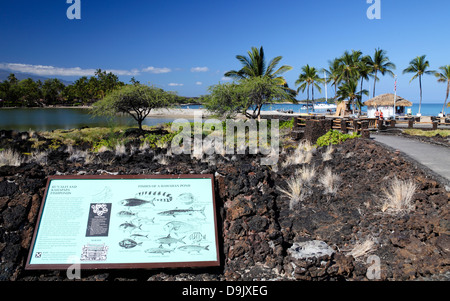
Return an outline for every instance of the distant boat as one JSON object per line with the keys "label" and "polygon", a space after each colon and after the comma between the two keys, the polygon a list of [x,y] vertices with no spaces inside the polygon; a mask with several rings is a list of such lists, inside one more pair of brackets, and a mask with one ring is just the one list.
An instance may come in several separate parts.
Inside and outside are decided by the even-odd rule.
{"label": "distant boat", "polygon": [[314,109],[336,109],[337,107],[337,105],[336,104],[320,103],[315,103],[314,105]]}

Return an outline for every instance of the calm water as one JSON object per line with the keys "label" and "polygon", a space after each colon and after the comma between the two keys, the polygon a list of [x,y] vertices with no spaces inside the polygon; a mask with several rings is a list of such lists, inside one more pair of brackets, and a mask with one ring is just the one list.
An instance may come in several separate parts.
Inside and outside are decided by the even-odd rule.
{"label": "calm water", "polygon": [[[0,129],[25,131],[32,130],[46,130],[81,128],[86,126],[91,127],[104,127],[112,125],[131,125],[136,126],[136,122],[131,117],[125,116],[116,117],[113,121],[103,117],[93,117],[88,113],[89,109],[75,108],[66,109],[54,108],[36,108],[28,109],[18,108],[16,109],[0,109]],[[277,110],[291,110],[295,113],[306,113],[306,109],[302,109],[302,105],[298,104],[272,104],[263,106],[262,110],[268,111]],[[422,105],[422,115],[438,115],[442,109],[442,104],[433,104],[427,103]],[[145,125],[152,126],[162,123],[171,122],[177,118],[147,118],[144,122]],[[418,111],[419,104],[413,104],[412,109],[412,114],[415,115]],[[194,109],[203,107],[200,105],[190,105],[181,107]],[[320,111],[315,110],[318,113],[324,113],[324,110]],[[450,114],[450,107],[445,111]]]}
{"label": "calm water", "polygon": [[[308,111],[302,108],[303,104],[266,104],[268,105],[263,105],[262,109],[263,111],[282,110],[291,110],[295,113],[305,113]],[[437,116],[442,110],[443,103],[422,103],[421,111],[422,115],[427,116]],[[413,103],[412,110],[412,115],[417,115],[419,108],[419,103]],[[203,107],[200,105],[192,105],[188,106],[182,106],[184,107],[188,107],[192,109],[201,108]],[[325,113],[327,110],[316,110],[315,113]],[[446,108],[445,112],[450,114],[450,108]],[[365,112],[367,111],[367,107],[363,107],[362,111]]]}
{"label": "calm water", "polygon": [[[111,120],[105,117],[92,117],[89,113],[89,109],[73,108],[66,109],[56,108],[32,108],[28,109],[18,108],[16,109],[0,109],[0,129],[24,131],[32,130],[41,131],[48,131],[58,129],[69,129],[85,127],[106,127],[112,125],[137,125],[136,121],[132,118],[127,116],[119,116]],[[147,118],[142,124],[151,126],[167,122],[172,122],[174,119]]]}

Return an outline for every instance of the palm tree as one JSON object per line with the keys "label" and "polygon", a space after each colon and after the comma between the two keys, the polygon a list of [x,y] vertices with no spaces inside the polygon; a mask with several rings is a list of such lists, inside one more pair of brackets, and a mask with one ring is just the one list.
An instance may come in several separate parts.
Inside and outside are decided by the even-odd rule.
{"label": "palm tree", "polygon": [[263,47],[261,46],[259,50],[255,47],[252,47],[251,51],[248,51],[248,57],[237,55],[236,58],[242,63],[242,67],[239,71],[233,70],[229,71],[224,74],[227,77],[233,78],[238,80],[248,78],[262,76],[267,76],[272,79],[274,79],[281,85],[286,85],[286,80],[280,75],[292,69],[291,66],[284,65],[279,68],[275,71],[276,67],[282,59],[282,56],[278,56],[272,59],[266,67],[266,62]]}
{"label": "palm tree", "polygon": [[439,82],[447,83],[447,87],[446,96],[443,107],[442,112],[444,115],[445,117],[445,109],[446,105],[450,92],[450,65],[445,65],[447,66],[441,66],[439,69],[443,71],[441,73],[437,72],[436,71],[435,75],[438,79],[438,83]]}
{"label": "palm tree", "polygon": [[411,78],[410,83],[415,79],[417,78],[419,79],[420,95],[420,99],[418,115],[419,114],[421,113],[422,91],[422,76],[426,74],[433,74],[436,72],[431,70],[427,70],[430,66],[429,62],[430,61],[426,60],[426,55],[422,55],[415,58],[408,64],[410,64],[407,68],[403,70],[403,74],[408,73],[414,73],[414,76]]}
{"label": "palm tree", "polygon": [[361,93],[361,97],[360,101],[362,101],[363,84],[364,80],[369,80],[369,78],[373,76],[372,73],[372,69],[369,62],[370,62],[370,56],[364,56],[356,63],[357,67],[358,74],[361,81],[361,87],[360,91]]}
{"label": "palm tree", "polygon": [[327,75],[327,83],[332,83],[332,86],[334,86],[335,94],[334,99],[336,98],[337,88],[340,82],[340,62],[339,58],[335,58],[334,60],[330,61],[328,61],[329,68],[323,70]]}
{"label": "palm tree", "polygon": [[388,74],[392,76],[394,76],[393,69],[394,71],[396,67],[394,63],[390,62],[388,57],[386,55],[386,51],[379,48],[374,50],[376,51],[375,52],[373,58],[369,57],[368,63],[371,67],[374,74],[374,78],[373,97],[375,97],[375,93],[376,83],[379,79],[377,75],[379,71],[382,75]]}
{"label": "palm tree", "polygon": [[340,68],[339,66],[340,73],[339,80],[342,81],[344,80],[348,82],[349,81],[353,79],[358,78],[358,70],[357,63],[361,58],[362,52],[358,50],[359,51],[352,50],[352,52],[345,51],[343,55],[339,58],[340,64]]}
{"label": "palm tree", "polygon": [[[350,79],[350,80],[342,84],[337,92],[337,96],[338,96],[337,100],[340,102],[344,100],[348,99],[348,106],[349,106],[354,103],[359,107],[359,111],[361,111],[361,98],[363,94],[368,96],[368,91],[366,90],[357,91],[358,82],[354,79]],[[355,112],[355,108],[353,105],[352,108],[353,113]]]}
{"label": "palm tree", "polygon": [[309,114],[309,89],[311,86],[312,94],[312,101],[314,106],[314,87],[316,87],[321,93],[321,86],[318,84],[323,82],[323,79],[319,77],[317,69],[308,65],[302,67],[302,73],[300,74],[298,79],[296,80],[295,85],[300,85],[300,86],[297,91],[298,92],[302,89],[302,93],[307,87],[307,108]]}

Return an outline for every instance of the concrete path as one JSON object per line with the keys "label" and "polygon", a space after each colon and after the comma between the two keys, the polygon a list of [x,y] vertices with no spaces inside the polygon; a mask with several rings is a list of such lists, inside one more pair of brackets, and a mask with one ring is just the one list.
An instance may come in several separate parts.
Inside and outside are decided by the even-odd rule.
{"label": "concrete path", "polygon": [[438,175],[447,180],[447,183],[450,183],[450,148],[442,146],[425,143],[412,139],[391,135],[379,135],[371,133],[371,137],[375,141],[379,142],[402,152],[411,158],[430,169]]}

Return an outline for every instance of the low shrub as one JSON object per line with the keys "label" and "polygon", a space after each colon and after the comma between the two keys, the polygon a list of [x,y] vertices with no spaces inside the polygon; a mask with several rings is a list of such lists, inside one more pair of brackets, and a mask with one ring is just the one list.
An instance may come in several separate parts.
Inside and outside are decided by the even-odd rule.
{"label": "low shrub", "polygon": [[361,135],[358,135],[356,132],[352,134],[344,134],[339,131],[335,130],[331,130],[326,133],[326,134],[322,136],[317,139],[316,145],[320,147],[325,146],[329,146],[330,144],[335,145],[339,144],[346,141],[346,140],[361,137]]}

